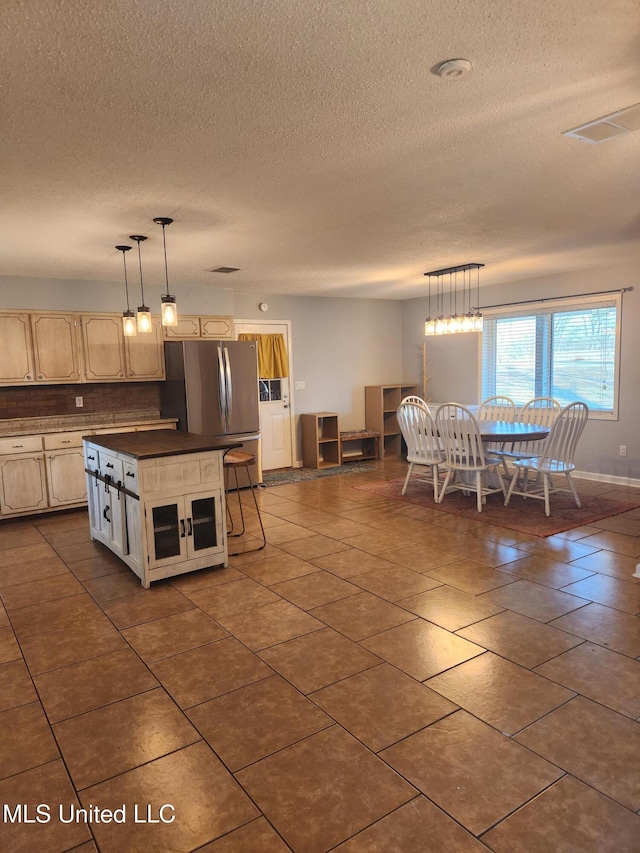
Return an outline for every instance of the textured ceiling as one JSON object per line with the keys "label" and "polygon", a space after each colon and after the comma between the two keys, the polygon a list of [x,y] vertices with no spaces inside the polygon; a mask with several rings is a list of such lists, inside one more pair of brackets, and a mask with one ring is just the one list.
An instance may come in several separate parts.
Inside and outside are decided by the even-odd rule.
{"label": "textured ceiling", "polygon": [[[148,234],[142,257],[146,280],[163,281],[162,234],[152,217],[171,216],[176,221],[166,231],[171,282],[247,291],[288,294],[407,298],[425,294],[423,271],[471,261],[485,263],[484,284],[634,259],[638,252],[640,131],[594,146],[563,137],[561,132],[640,101],[640,4],[633,0],[167,0],[3,0],[0,9],[0,236],[3,275],[118,281],[122,257],[113,247],[133,233]],[[464,79],[442,80],[431,71],[438,62],[455,57],[469,58],[474,68]],[[241,268],[230,276],[206,272],[221,265]]]}

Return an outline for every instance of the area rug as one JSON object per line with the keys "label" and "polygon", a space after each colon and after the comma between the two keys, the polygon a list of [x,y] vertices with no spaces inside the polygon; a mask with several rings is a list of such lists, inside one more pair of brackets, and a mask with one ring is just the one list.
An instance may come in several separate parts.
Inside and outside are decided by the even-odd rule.
{"label": "area rug", "polygon": [[591,495],[581,496],[582,508],[577,508],[570,495],[558,494],[551,496],[551,517],[544,516],[544,501],[532,499],[526,500],[516,495],[512,497],[509,506],[505,507],[500,494],[489,495],[481,513],[477,513],[475,492],[467,496],[460,492],[453,492],[444,497],[442,504],[435,504],[430,485],[410,484],[405,495],[400,494],[405,478],[401,478],[354,486],[354,487],[383,497],[421,506],[488,524],[496,525],[523,533],[543,537],[550,536],[640,507],[640,501],[626,502]]}
{"label": "area rug", "polygon": [[323,469],[315,469],[302,467],[282,470],[265,472],[263,475],[263,485],[267,487],[288,484],[293,484],[319,478],[328,477],[342,474],[355,473],[374,470],[374,466],[356,463],[355,462],[347,464]]}

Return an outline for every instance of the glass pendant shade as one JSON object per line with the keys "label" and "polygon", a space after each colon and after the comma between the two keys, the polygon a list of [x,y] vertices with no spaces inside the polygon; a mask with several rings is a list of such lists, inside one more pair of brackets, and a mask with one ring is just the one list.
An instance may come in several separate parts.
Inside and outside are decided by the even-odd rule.
{"label": "glass pendant shade", "polygon": [[431,336],[435,334],[435,320],[430,317],[428,317],[425,322],[425,336]]}
{"label": "glass pendant shade", "polygon": [[162,226],[164,256],[166,288],[166,294],[161,297],[162,306],[161,310],[162,326],[176,327],[178,323],[177,305],[175,297],[169,294],[168,272],[165,227],[173,223],[173,219],[166,217],[156,217],[153,221]]}
{"label": "glass pendant shade", "polygon": [[162,307],[161,305],[162,326],[175,327],[178,323],[178,318],[176,300],[174,296],[166,294],[161,297]]}
{"label": "glass pendant shade", "polygon": [[[429,315],[425,321],[425,336],[454,334],[483,331],[483,317],[478,307],[471,308],[472,290],[471,274],[474,270],[477,275],[476,293],[477,303],[479,307],[479,271],[485,264],[469,263],[424,273],[429,279],[429,291],[428,295]],[[431,315],[432,306],[438,315],[434,320]],[[458,313],[459,305],[462,310]],[[458,273],[462,273],[460,279]],[[448,288],[446,282],[448,276]]]}
{"label": "glass pendant shade", "polygon": [[124,336],[129,337],[137,335],[137,329],[134,312],[130,308],[129,304],[128,283],[126,260],[126,254],[131,248],[131,246],[123,245],[114,247],[123,253],[123,260],[126,298],[127,307],[122,316],[123,330]]}
{"label": "glass pendant shade", "polygon": [[136,241],[138,248],[138,253],[142,304],[137,308],[136,317],[137,332],[144,334],[152,332],[152,323],[150,309],[145,305],[142,269],[140,244],[148,238],[142,235],[130,235],[130,239]]}

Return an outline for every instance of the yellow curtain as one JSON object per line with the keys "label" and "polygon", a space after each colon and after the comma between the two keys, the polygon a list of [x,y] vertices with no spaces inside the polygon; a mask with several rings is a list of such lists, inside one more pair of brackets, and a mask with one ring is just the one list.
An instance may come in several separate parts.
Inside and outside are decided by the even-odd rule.
{"label": "yellow curtain", "polygon": [[237,340],[244,340],[255,341],[258,346],[258,359],[259,377],[263,379],[283,378],[289,376],[288,359],[284,338],[282,334],[264,334],[240,333]]}

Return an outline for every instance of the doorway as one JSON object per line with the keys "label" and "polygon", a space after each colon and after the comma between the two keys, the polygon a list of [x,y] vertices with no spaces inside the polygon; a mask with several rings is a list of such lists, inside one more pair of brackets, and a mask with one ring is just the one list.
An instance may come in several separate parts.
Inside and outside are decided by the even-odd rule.
{"label": "doorway", "polygon": [[259,378],[259,398],[262,470],[270,470],[293,467],[293,418],[291,394],[291,321],[282,321],[260,322],[240,320],[235,320],[236,337],[242,333],[257,334],[282,335],[285,343],[289,365],[289,377]]}

